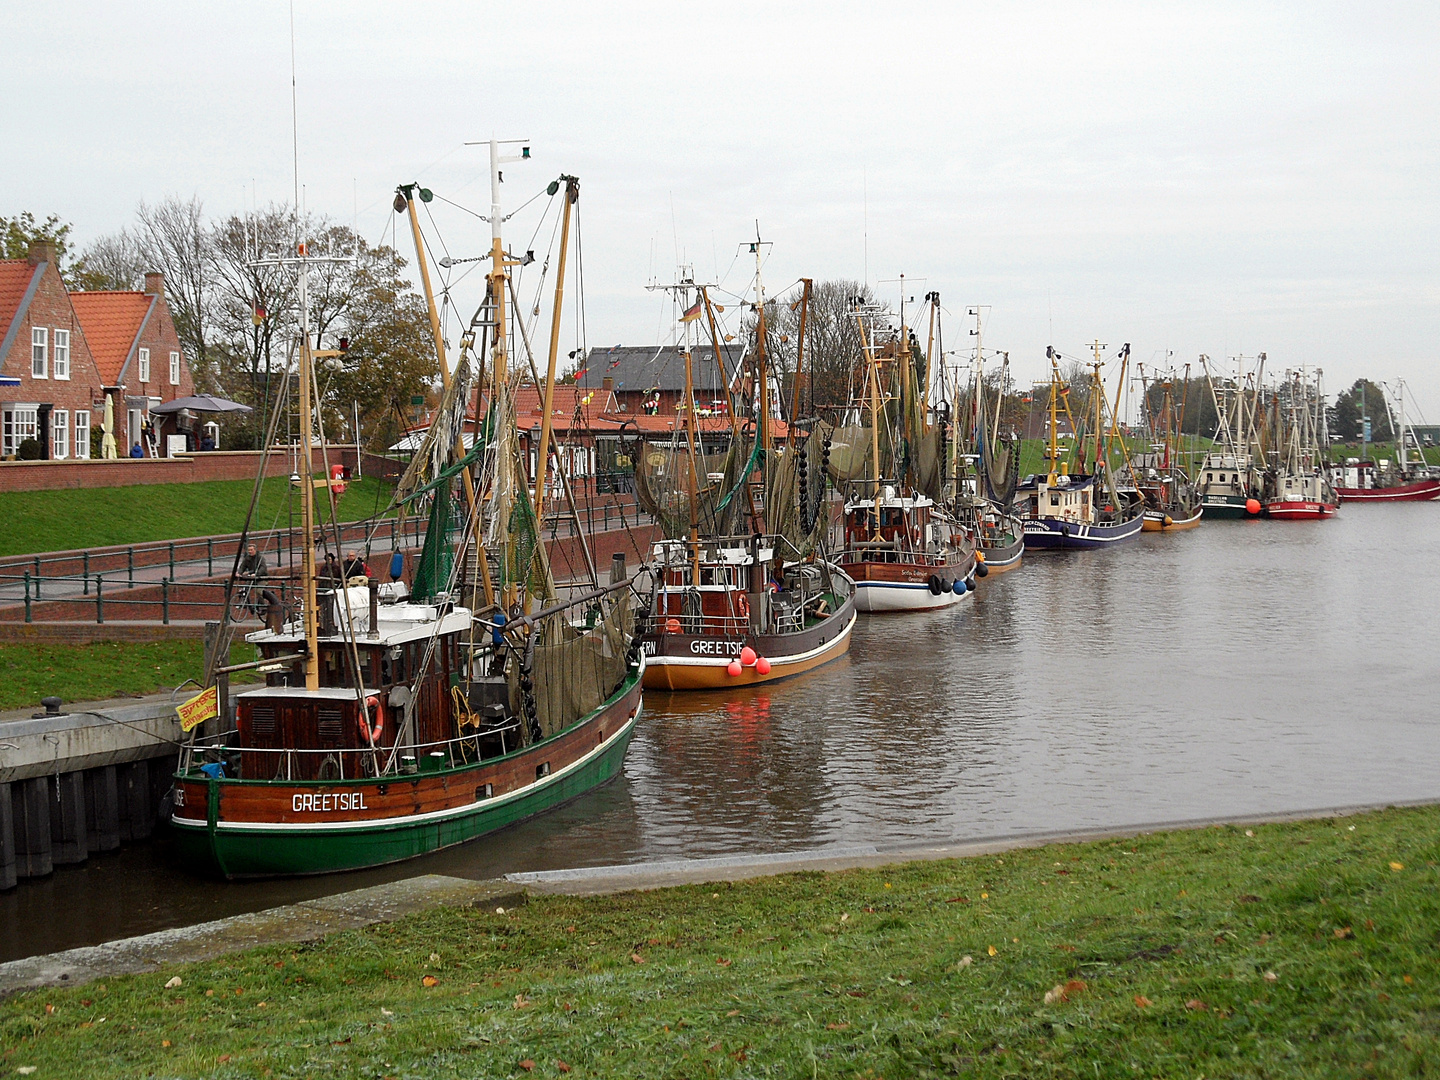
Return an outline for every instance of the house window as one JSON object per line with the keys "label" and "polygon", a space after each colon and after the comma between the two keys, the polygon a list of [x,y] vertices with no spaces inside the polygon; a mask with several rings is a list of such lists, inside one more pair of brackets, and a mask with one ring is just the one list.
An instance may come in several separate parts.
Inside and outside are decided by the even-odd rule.
{"label": "house window", "polygon": [[83,460],[90,458],[90,413],[88,409],[80,409],[75,412],[75,458]]}
{"label": "house window", "polygon": [[0,412],[0,456],[12,457],[18,454],[20,445],[26,438],[35,438],[38,431],[38,406],[31,404],[6,406]]}
{"label": "house window", "polygon": [[32,377],[41,379],[47,378],[48,354],[48,329],[40,327],[32,328]]}
{"label": "house window", "polygon": [[57,379],[69,380],[70,376],[70,330],[54,329],[53,377]]}
{"label": "house window", "polygon": [[138,377],[140,382],[147,383],[150,379],[150,351],[146,348],[140,348],[138,351]]}
{"label": "house window", "polygon": [[172,386],[178,386],[180,382],[181,369],[180,358],[181,354],[177,351],[171,351],[169,355],[169,381]]}
{"label": "house window", "polygon": [[51,457],[55,460],[66,460],[69,456],[69,415],[67,410],[53,410],[51,418],[51,436],[52,440]]}

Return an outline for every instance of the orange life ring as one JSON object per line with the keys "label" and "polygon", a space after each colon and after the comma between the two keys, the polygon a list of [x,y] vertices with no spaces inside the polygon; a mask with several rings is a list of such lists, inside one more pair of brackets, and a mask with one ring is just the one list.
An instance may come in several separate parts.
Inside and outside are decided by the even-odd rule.
{"label": "orange life ring", "polygon": [[[380,744],[384,729],[384,709],[378,697],[373,695],[365,698],[365,710],[359,715],[359,725],[362,736],[368,738],[369,744],[376,745]],[[368,716],[373,708],[375,718],[373,724],[369,723]]]}
{"label": "orange life ring", "polygon": [[750,613],[750,609],[747,597],[743,592],[735,595],[737,600],[736,606],[740,616],[748,619]]}

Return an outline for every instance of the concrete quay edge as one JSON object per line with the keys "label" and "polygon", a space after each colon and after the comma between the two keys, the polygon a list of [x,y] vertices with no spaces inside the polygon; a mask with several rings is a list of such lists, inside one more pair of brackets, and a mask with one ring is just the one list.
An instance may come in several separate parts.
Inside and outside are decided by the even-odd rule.
{"label": "concrete quay edge", "polygon": [[150,972],[169,965],[199,962],[267,945],[309,943],[332,933],[391,921],[438,906],[513,906],[525,902],[524,890],[503,880],[481,881],[437,875],[422,876],[207,922],[0,964],[0,997],[38,988],[77,986],[103,977]]}

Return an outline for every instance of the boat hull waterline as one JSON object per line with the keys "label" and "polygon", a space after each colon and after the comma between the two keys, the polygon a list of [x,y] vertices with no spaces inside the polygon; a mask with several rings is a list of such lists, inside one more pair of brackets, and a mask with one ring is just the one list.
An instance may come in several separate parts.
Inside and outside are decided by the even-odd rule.
{"label": "boat hull waterline", "polygon": [[[856,613],[853,598],[828,619],[800,633],[779,635],[744,635],[731,638],[665,633],[646,640],[645,689],[668,690],[709,690],[771,682],[814,669],[848,652]],[[755,664],[743,665],[739,675],[728,674],[730,661],[738,660],[747,645],[769,662],[770,670],[762,675]]]}
{"label": "boat hull waterline", "polygon": [[1162,511],[1146,511],[1142,527],[1142,532],[1163,532],[1182,531],[1195,528],[1199,525],[1205,513],[1204,509],[1197,509],[1193,515],[1187,518],[1177,519]]}
{"label": "boat hull waterline", "polygon": [[1440,480],[1424,480],[1410,482],[1392,487],[1376,488],[1336,488],[1336,493],[1344,502],[1385,502],[1408,501],[1429,501],[1440,499]]}
{"label": "boat hull waterline", "polygon": [[1141,532],[1144,515],[1137,515],[1130,520],[1114,524],[1096,524],[1076,522],[1046,517],[1025,519],[1024,524],[1024,544],[1027,549],[1092,549],[1109,547],[1133,538]]}
{"label": "boat hull waterline", "polygon": [[643,657],[607,702],[562,733],[500,757],[441,771],[339,781],[244,780],[176,775],[176,807],[171,818],[178,857],[188,866],[208,869],[226,878],[308,875],[359,869],[397,862],[475,839],[578,798],[620,775],[623,760],[642,707]]}
{"label": "boat hull waterline", "polygon": [[1338,507],[1334,504],[1309,500],[1277,500],[1266,504],[1265,513],[1270,518],[1280,520],[1318,520],[1334,516]]}

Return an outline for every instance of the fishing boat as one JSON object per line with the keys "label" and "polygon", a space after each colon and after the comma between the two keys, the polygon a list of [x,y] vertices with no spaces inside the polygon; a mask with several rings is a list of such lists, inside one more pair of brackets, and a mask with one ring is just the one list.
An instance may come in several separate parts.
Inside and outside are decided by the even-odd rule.
{"label": "fishing boat", "polygon": [[[779,397],[768,373],[766,308],[761,269],[763,241],[748,245],[756,260],[754,344],[745,381],[727,374],[720,333],[707,287],[684,277],[674,286],[686,376],[681,421],[668,444],[636,440],[627,451],[635,463],[636,496],[662,529],[666,538],[654,545],[647,569],[654,586],[640,621],[646,660],[644,686],[657,690],[707,690],[774,681],[816,668],[846,654],[856,614],[854,582],[822,550],[829,522],[824,463],[829,452],[830,428],[822,423],[802,435],[791,419],[779,440],[773,434]],[[693,381],[693,354],[702,317],[725,389],[730,438],[723,452],[709,453],[699,432]],[[810,283],[805,280],[801,312],[808,301]],[[803,320],[797,371],[803,363]]]}
{"label": "fishing boat", "polygon": [[[339,352],[313,348],[307,299],[308,274],[319,260],[301,244],[295,257],[272,261],[297,272],[299,324],[297,389],[300,451],[297,484],[304,535],[297,610],[268,610],[266,628],[247,635],[261,656],[257,662],[227,666],[210,659],[191,721],[219,711],[213,734],[194,726],[174,778],[170,818],[181,862],[229,878],[326,873],[382,865],[468,841],[575,798],[618,776],[641,709],[644,663],[630,584],[589,582],[566,600],[557,595],[540,534],[548,457],[541,453],[532,504],[516,437],[514,394],[519,378],[506,370],[510,342],[507,268],[517,262],[502,246],[498,166],[529,157],[503,156],[491,141],[493,271],[480,343],[467,333],[452,375],[447,360],[414,204],[416,184],[398,189],[395,210],[408,213],[420,260],[442,387],[441,407],[396,492],[400,508],[429,503],[424,545],[410,581],[322,577],[316,565],[316,497],[335,498],[323,425],[317,425],[315,363]],[[460,435],[482,357],[490,357],[487,437],[465,452]],[[238,694],[230,723],[228,678],[247,668],[265,675],[265,685]],[[565,176],[559,264],[561,282],[577,181]],[[457,551],[450,540],[456,486],[464,495]],[[316,449],[327,466],[321,479],[311,479]],[[481,598],[477,609],[460,602],[467,593]],[[546,392],[555,382],[553,344]]]}
{"label": "fishing boat", "polygon": [[1324,399],[1317,370],[1313,382],[1305,371],[1290,371],[1272,400],[1276,415],[1278,462],[1272,491],[1265,502],[1265,516],[1279,520],[1319,520],[1334,516],[1339,505],[1339,498],[1321,466],[1321,447],[1326,441]]}
{"label": "fishing boat", "polygon": [[[1023,524],[1026,549],[1090,549],[1111,547],[1139,535],[1143,525],[1144,503],[1136,494],[1118,489],[1108,463],[1110,452],[1102,447],[1104,427],[1104,386],[1100,379],[1099,345],[1097,341],[1091,392],[1092,408],[1086,411],[1093,420],[1093,465],[1085,472],[1083,432],[1077,429],[1058,366],[1059,354],[1052,348],[1047,350],[1052,367],[1049,416],[1049,440],[1045,452],[1049,468],[1046,474],[1027,477],[1016,489]],[[1074,437],[1075,469],[1073,473],[1059,447],[1059,419],[1062,403]]]}
{"label": "fishing boat", "polygon": [[[1151,452],[1144,460],[1130,461],[1133,485],[1145,503],[1142,531],[1149,532],[1185,531],[1197,527],[1201,523],[1203,511],[1199,494],[1179,458],[1177,443],[1183,430],[1186,403],[1183,396],[1178,408],[1174,399],[1174,379],[1168,375],[1147,383],[1142,365],[1140,374],[1147,432],[1151,443]],[[1189,381],[1188,373],[1182,384],[1188,393]]]}
{"label": "fishing boat", "polygon": [[[1329,474],[1337,495],[1344,501],[1360,503],[1408,501],[1429,501],[1440,499],[1440,472],[1426,463],[1423,448],[1406,418],[1404,380],[1397,380],[1394,392],[1397,407],[1390,415],[1392,429],[1395,433],[1396,459],[1370,460],[1370,422],[1367,416],[1362,420],[1362,457],[1347,459],[1343,465],[1330,466]],[[1361,410],[1365,409],[1364,388],[1361,384]]]}
{"label": "fishing boat", "polygon": [[[942,507],[941,430],[928,422],[927,388],[915,366],[902,296],[898,329],[890,323],[888,313],[878,305],[856,304],[851,309],[859,330],[864,401],[853,403],[848,422],[839,433],[849,464],[842,470],[832,449],[831,470],[842,474],[847,494],[842,517],[842,546],[836,561],[855,584],[856,608],[866,613],[908,612],[951,607],[973,594],[977,562],[975,535]],[[868,425],[856,422],[868,411]],[[933,334],[929,355],[934,355]]]}
{"label": "fishing boat", "polygon": [[1253,374],[1244,370],[1244,357],[1235,358],[1239,367],[1234,378],[1220,379],[1211,368],[1208,355],[1200,356],[1217,419],[1214,448],[1204,456],[1194,476],[1203,517],[1214,520],[1255,519],[1262,515],[1268,481],[1256,418],[1260,408],[1260,387],[1266,356],[1260,353]]}
{"label": "fishing boat", "polygon": [[[954,378],[953,415],[956,421],[954,438],[950,441],[951,515],[972,533],[977,549],[977,577],[1006,572],[1021,565],[1024,549],[1024,526],[1013,505],[1018,482],[1019,446],[1013,433],[1003,438],[1000,429],[1001,407],[1009,385],[1008,354],[1000,353],[1002,364],[995,381],[993,409],[984,368],[982,305],[969,307],[968,314],[975,318],[976,353],[968,386],[958,377]],[[938,326],[939,293],[931,293]],[[948,374],[941,365],[942,378]]]}

